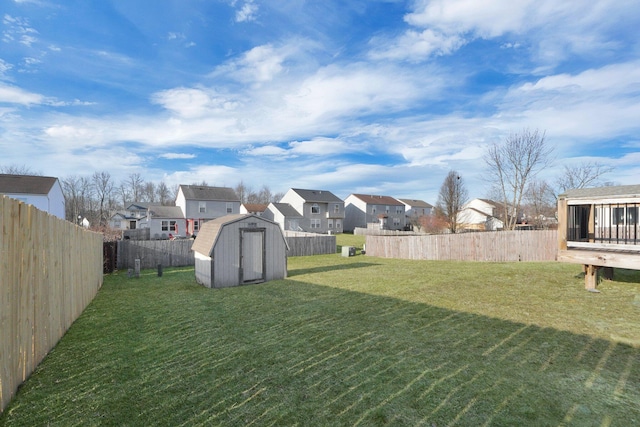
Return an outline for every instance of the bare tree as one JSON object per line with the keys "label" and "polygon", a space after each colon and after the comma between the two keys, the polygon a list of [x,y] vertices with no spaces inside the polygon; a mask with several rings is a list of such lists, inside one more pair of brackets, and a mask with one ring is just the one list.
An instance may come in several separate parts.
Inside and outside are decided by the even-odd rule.
{"label": "bare tree", "polygon": [[20,165],[13,164],[9,165],[0,165],[0,174],[17,175],[24,175],[41,176],[41,173],[35,172],[25,165]]}
{"label": "bare tree", "polygon": [[606,166],[598,162],[587,162],[576,166],[571,166],[565,165],[563,174],[557,179],[556,183],[560,194],[570,189],[578,189],[588,187],[601,185],[600,177],[614,170],[614,167]]}
{"label": "bare tree", "polygon": [[144,189],[143,187],[144,181],[141,177],[139,173],[131,173],[126,182],[128,189],[128,193],[132,199],[127,202],[140,202],[143,194]]}
{"label": "bare tree", "polygon": [[529,181],[535,178],[538,172],[548,166],[551,162],[551,156],[553,148],[547,145],[545,132],[541,133],[537,130],[525,129],[519,133],[512,133],[501,144],[495,143],[489,147],[484,158],[489,174],[488,180],[494,185],[501,196],[504,207],[505,229],[513,230],[517,222],[519,210]]}
{"label": "bare tree", "polygon": [[545,228],[549,223],[550,219],[555,217],[556,207],[557,201],[552,187],[545,181],[536,181],[531,182],[528,186],[524,198],[526,205],[525,210],[528,222],[534,225],[538,228]]}
{"label": "bare tree", "polygon": [[143,184],[143,193],[144,197],[143,197],[146,202],[152,203],[156,203],[157,199],[156,198],[157,194],[156,193],[156,185],[151,181],[149,181]]}
{"label": "bare tree", "polygon": [[157,186],[156,188],[157,198],[159,202],[163,205],[168,205],[172,203],[173,201],[171,198],[171,193],[168,187],[164,181],[161,181]]}
{"label": "bare tree", "polygon": [[457,216],[468,198],[468,194],[462,178],[456,171],[452,170],[446,176],[441,186],[437,203],[437,210],[447,221],[449,230],[453,233],[456,233],[458,224]]}
{"label": "bare tree", "polygon": [[84,177],[70,176],[61,180],[61,184],[65,200],[66,219],[77,224],[79,221],[79,217],[92,217],[90,210],[91,209],[90,202],[92,195],[92,190],[90,181]]}
{"label": "bare tree", "polygon": [[252,192],[251,188],[249,186],[245,185],[243,181],[240,181],[236,186],[234,189],[235,193],[237,194],[240,199],[241,203],[247,203],[248,201],[248,197]]}
{"label": "bare tree", "polygon": [[105,171],[101,172],[95,172],[92,177],[92,181],[93,189],[97,198],[98,208],[97,217],[99,225],[102,226],[106,225],[108,218],[108,214],[107,209],[108,203],[112,196],[114,185],[109,173]]}

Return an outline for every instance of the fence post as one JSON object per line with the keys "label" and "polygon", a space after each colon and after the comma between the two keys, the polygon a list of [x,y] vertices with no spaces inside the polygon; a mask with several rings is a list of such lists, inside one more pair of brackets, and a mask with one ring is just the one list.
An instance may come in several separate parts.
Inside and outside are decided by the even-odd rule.
{"label": "fence post", "polygon": [[136,259],[134,260],[135,268],[135,277],[140,277],[140,269],[141,263],[140,259]]}

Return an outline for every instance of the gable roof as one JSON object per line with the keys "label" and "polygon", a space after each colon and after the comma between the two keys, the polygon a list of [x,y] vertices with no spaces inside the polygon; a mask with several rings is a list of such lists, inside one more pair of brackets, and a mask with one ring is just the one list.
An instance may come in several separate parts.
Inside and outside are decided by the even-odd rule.
{"label": "gable roof", "polygon": [[565,191],[565,193],[559,195],[558,197],[567,198],[608,198],[614,196],[619,196],[640,197],[640,185],[626,185],[622,186],[610,186],[590,188],[574,189]]}
{"label": "gable roof", "polygon": [[0,174],[0,193],[9,194],[39,194],[44,195],[48,194],[58,179],[59,178],[52,177],[25,175]]}
{"label": "gable roof", "polygon": [[[250,217],[258,222],[262,221],[268,223],[275,225],[281,233],[280,227],[277,223],[254,214],[231,214],[205,222],[200,229],[196,239],[192,245],[191,250],[209,256],[211,255],[217,239],[224,226]],[[289,248],[283,235],[282,235],[285,242],[285,247]]]}
{"label": "gable roof", "polygon": [[287,203],[271,203],[279,212],[287,218],[303,218],[303,215],[302,215],[294,208],[289,204]]}
{"label": "gable roof", "polygon": [[344,201],[339,198],[329,191],[321,190],[298,189],[292,188],[291,190],[298,194],[303,199],[308,202],[319,202],[323,203],[336,202],[342,203]]}
{"label": "gable roof", "polygon": [[404,204],[412,207],[413,208],[433,208],[433,205],[430,204],[424,201],[415,199],[396,199],[400,201]]}
{"label": "gable roof", "polygon": [[375,195],[351,194],[361,200],[367,204],[376,205],[404,206],[405,204],[394,198],[389,196]]}
{"label": "gable roof", "polygon": [[216,187],[196,185],[179,185],[186,200],[215,201],[231,201],[240,202],[240,200],[233,189],[228,187]]}
{"label": "gable roof", "polygon": [[177,218],[181,219],[185,217],[180,207],[174,206],[154,205],[150,205],[148,209],[149,209],[150,217],[153,218]]}

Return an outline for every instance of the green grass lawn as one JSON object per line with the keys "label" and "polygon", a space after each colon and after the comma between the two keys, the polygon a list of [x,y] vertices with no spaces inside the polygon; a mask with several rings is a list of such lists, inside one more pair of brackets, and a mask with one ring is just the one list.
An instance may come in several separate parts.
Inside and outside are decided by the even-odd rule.
{"label": "green grass lawn", "polygon": [[118,425],[331,426],[421,425],[430,426],[628,426],[640,424],[640,273],[616,270],[616,281],[602,281],[599,294],[585,292],[579,266],[554,263],[472,263],[393,260],[361,256],[346,258],[336,255],[289,258],[289,279],[214,291],[195,284],[193,268],[167,269],[162,277],[148,270],[139,279],[127,278],[126,272],[106,276],[104,285],[92,303],[24,385],[0,418],[0,426],[58,425],[63,426]]}

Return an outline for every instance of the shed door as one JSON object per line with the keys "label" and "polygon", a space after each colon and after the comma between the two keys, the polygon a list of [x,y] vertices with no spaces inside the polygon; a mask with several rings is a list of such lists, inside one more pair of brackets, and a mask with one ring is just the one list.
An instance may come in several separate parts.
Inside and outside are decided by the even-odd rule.
{"label": "shed door", "polygon": [[247,283],[264,281],[266,276],[265,267],[265,229],[242,229],[240,245],[241,257],[240,264],[241,270],[241,283]]}

